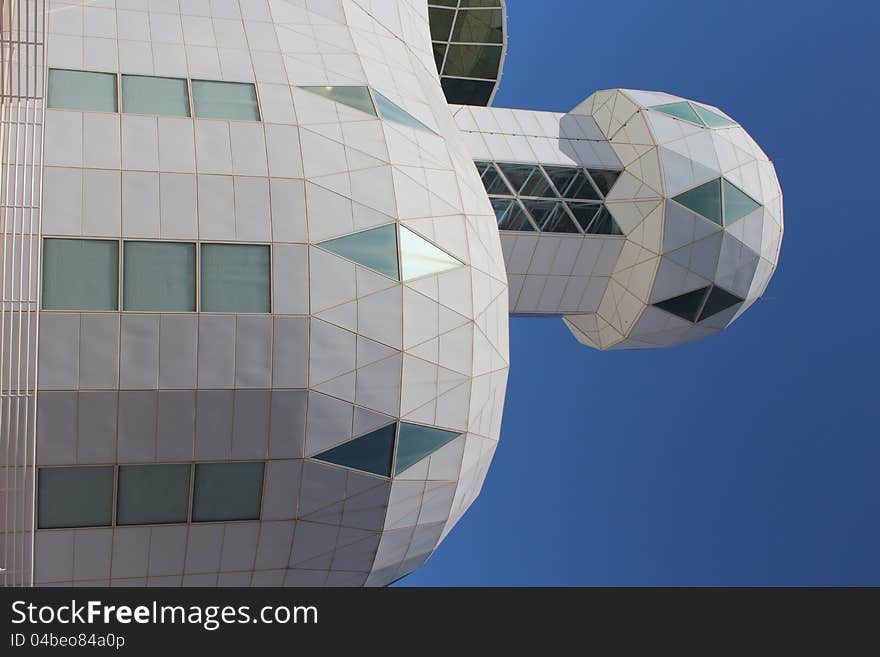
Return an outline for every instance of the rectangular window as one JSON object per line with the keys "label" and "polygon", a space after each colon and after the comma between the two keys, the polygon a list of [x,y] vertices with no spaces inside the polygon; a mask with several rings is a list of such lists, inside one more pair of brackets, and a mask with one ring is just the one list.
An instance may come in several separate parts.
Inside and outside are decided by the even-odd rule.
{"label": "rectangular window", "polygon": [[163,464],[155,465],[120,466],[117,493],[117,525],[141,524],[186,523],[187,513],[189,494],[190,464]]}
{"label": "rectangular window", "polygon": [[197,522],[235,520],[259,520],[264,469],[264,462],[233,462],[231,463],[196,463],[195,472],[192,521]]}
{"label": "rectangular window", "polygon": [[48,310],[116,310],[118,306],[118,242],[114,240],[94,240],[45,238],[43,246],[42,308]]}
{"label": "rectangular window", "polygon": [[241,83],[195,80],[191,81],[195,117],[202,118],[235,119],[253,121],[259,121],[260,117],[255,88],[252,83]]}
{"label": "rectangular window", "polygon": [[126,241],[124,245],[123,276],[123,309],[141,311],[165,311],[194,312],[196,308],[195,278],[196,274],[196,252],[194,243]]}
{"label": "rectangular window", "polygon": [[40,468],[38,479],[38,525],[39,529],[110,526],[112,521],[113,473],[113,466],[79,467]]}
{"label": "rectangular window", "polygon": [[48,80],[48,92],[47,107],[52,108],[92,111],[117,112],[117,98],[116,75],[111,73],[102,73],[56,69],[50,69]]}
{"label": "rectangular window", "polygon": [[187,86],[186,80],[182,79],[133,75],[122,75],[122,111],[128,113],[186,117],[190,116]]}
{"label": "rectangular window", "polygon": [[266,245],[224,244],[201,244],[201,310],[205,312],[270,313],[270,247]]}

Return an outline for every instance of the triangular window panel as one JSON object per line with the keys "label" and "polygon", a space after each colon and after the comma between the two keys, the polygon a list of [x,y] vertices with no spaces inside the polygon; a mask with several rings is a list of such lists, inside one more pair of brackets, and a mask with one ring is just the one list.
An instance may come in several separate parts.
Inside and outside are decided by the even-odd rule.
{"label": "triangular window panel", "polygon": [[733,121],[721,115],[706,108],[700,106],[694,103],[692,106],[704,124],[709,127],[724,127],[736,125]]}
{"label": "triangular window panel", "polygon": [[496,216],[499,230],[526,231],[536,231],[527,215],[516,200],[510,199],[492,198],[491,203]]}
{"label": "triangular window panel", "polygon": [[393,423],[312,457],[317,460],[390,478],[396,429],[397,424]]}
{"label": "triangular window panel", "polygon": [[709,318],[725,310],[744,301],[745,300],[716,286],[711,290],[699,317],[699,321]]}
{"label": "triangular window panel", "polygon": [[578,233],[578,230],[565,210],[563,202],[524,199],[522,203],[534,220],[540,231],[558,233]]}
{"label": "triangular window panel", "polygon": [[704,125],[700,118],[690,103],[682,101],[655,106],[651,107],[651,109],[661,112],[670,116],[690,122],[700,126]]}
{"label": "triangular window panel", "polygon": [[481,179],[488,194],[511,195],[512,193],[500,174],[494,164],[487,163],[481,171]]}
{"label": "triangular window panel", "polygon": [[376,117],[376,110],[371,99],[368,87],[364,86],[302,86],[300,88],[347,106],[370,114]]}
{"label": "triangular window panel", "polygon": [[385,275],[396,280],[400,280],[398,264],[396,229],[395,223],[319,243],[320,247]]}
{"label": "triangular window panel", "polygon": [[430,128],[391,101],[386,97],[377,91],[373,90],[377,108],[380,116],[385,119],[418,129],[433,132]]}
{"label": "triangular window panel", "polygon": [[400,247],[402,280],[406,281],[431,274],[435,274],[462,266],[462,262],[401,225],[400,230]]}
{"label": "triangular window panel", "polygon": [[578,168],[570,167],[545,165],[543,168],[554,185],[560,196],[565,197],[568,189],[573,183],[579,172]]}
{"label": "triangular window panel", "polygon": [[419,461],[435,452],[462,434],[460,433],[429,427],[401,422],[396,455],[395,474],[399,474]]}
{"label": "triangular window panel", "polygon": [[675,201],[719,225],[723,225],[722,213],[721,178],[706,183],[673,197]]}
{"label": "triangular window panel", "polygon": [[584,231],[589,234],[591,225],[599,212],[604,207],[600,204],[592,203],[581,203],[569,202],[568,207]]}
{"label": "triangular window panel", "polygon": [[594,182],[603,196],[607,196],[619,177],[621,173],[620,171],[606,170],[591,170],[588,171]]}
{"label": "triangular window panel", "polygon": [[653,304],[654,306],[695,324],[704,304],[706,297],[710,290],[710,286],[693,291]]}
{"label": "triangular window panel", "polygon": [[594,187],[587,174],[584,170],[579,170],[573,181],[564,194],[564,197],[568,199],[587,200],[600,200],[600,195]]}
{"label": "triangular window panel", "polygon": [[621,236],[623,234],[613,217],[606,207],[602,206],[597,214],[590,224],[585,228],[585,232],[589,234],[600,235],[614,235]]}
{"label": "triangular window panel", "polygon": [[725,225],[729,225],[760,207],[760,204],[747,194],[727,180],[723,178],[724,220]]}
{"label": "triangular window panel", "polygon": [[515,194],[521,194],[527,182],[536,168],[535,165],[500,163],[497,165],[509,182]]}
{"label": "triangular window panel", "polygon": [[535,167],[526,183],[519,193],[523,196],[550,198],[554,198],[557,196],[548,179],[541,170],[540,167]]}

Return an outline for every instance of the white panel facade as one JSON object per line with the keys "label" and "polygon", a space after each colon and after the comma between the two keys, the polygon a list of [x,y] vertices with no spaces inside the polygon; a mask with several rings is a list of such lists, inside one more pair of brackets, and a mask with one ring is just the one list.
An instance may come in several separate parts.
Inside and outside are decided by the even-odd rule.
{"label": "white panel facade", "polygon": [[463,72],[458,27],[439,40],[428,19],[450,9],[424,0],[103,0],[53,0],[49,3],[3,0],[4,27],[27,6],[34,16],[22,33],[3,31],[3,56],[10,63],[2,90],[3,340],[2,380],[0,577],[5,585],[98,586],[382,586],[422,566],[481,491],[499,439],[509,363],[508,316],[561,316],[580,342],[601,349],[670,346],[720,331],[761,296],[777,264],[782,232],[782,198],[772,163],[742,128],[718,109],[657,92],[598,91],[568,114],[447,104],[447,96],[492,97],[504,58],[504,2],[456,12],[487,11],[480,76]]}

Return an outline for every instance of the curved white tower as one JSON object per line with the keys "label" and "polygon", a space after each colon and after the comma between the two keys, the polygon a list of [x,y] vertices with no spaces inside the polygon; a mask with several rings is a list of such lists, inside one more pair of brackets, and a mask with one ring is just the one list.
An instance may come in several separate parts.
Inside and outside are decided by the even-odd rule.
{"label": "curved white tower", "polygon": [[719,110],[659,93],[599,91],[568,115],[449,105],[446,98],[484,102],[493,96],[505,55],[503,3],[408,0],[61,0],[52,3],[0,0],[3,30],[2,147],[3,278],[0,452],[0,581],[7,585],[331,586],[386,585],[421,566],[479,494],[499,438],[508,370],[508,314],[562,316],[580,341],[602,349],[670,345],[720,330],[760,296],[776,264],[782,225],[781,199],[773,167],[742,129]]}

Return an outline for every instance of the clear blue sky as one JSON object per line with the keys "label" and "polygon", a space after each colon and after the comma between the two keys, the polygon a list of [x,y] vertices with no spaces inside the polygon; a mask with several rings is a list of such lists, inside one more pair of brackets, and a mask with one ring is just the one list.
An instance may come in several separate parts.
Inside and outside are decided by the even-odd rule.
{"label": "clear blue sky", "polygon": [[776,163],[784,192],[786,231],[779,268],[765,296],[725,333],[689,346],[653,352],[598,353],[578,345],[560,321],[517,319],[511,325],[511,373],[501,442],[481,496],[426,565],[402,585],[880,585],[880,405],[877,372],[880,367],[878,256],[880,233],[877,172],[878,133],[877,30],[880,19],[876,3],[757,0],[679,1],[508,0],[509,53],[496,105],[567,111],[596,89],[619,87],[660,90],[716,104],[739,120]]}

